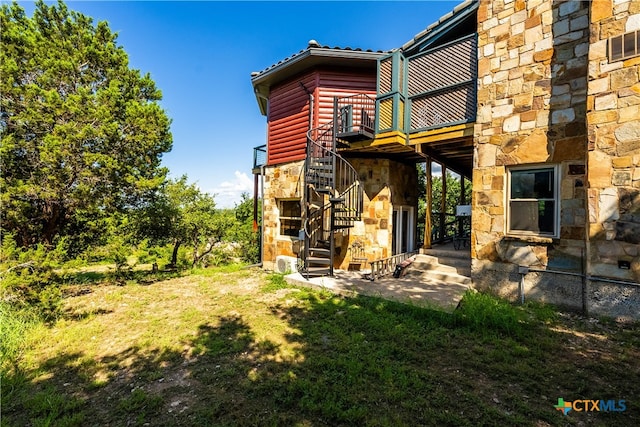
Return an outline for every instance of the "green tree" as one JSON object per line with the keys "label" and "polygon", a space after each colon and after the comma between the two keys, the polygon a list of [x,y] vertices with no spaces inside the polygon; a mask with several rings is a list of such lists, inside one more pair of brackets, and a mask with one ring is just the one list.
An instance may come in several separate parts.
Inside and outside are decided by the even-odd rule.
{"label": "green tree", "polygon": [[[460,200],[461,192],[460,175],[447,171],[446,176],[446,184],[445,212],[445,222],[450,223],[448,233],[452,233],[455,226],[452,222],[456,213],[456,209],[457,205],[461,204]],[[419,201],[418,212],[418,234],[422,240],[424,234],[424,227],[427,209],[426,204],[426,169],[424,164],[417,164],[418,176]],[[443,185],[442,174],[432,176],[432,205],[430,211],[432,214],[432,233],[439,227],[439,216],[441,209],[441,205],[443,194]],[[468,180],[465,179],[465,204],[471,204],[471,186]]]}
{"label": "green tree", "polygon": [[235,215],[236,225],[229,229],[225,238],[229,241],[235,242],[240,245],[241,257],[245,262],[256,263],[259,261],[260,251],[260,235],[259,230],[254,230],[253,217],[253,199],[246,193],[242,193],[242,198],[240,203],[235,205],[234,211]]}
{"label": "green tree", "polygon": [[91,18],[70,10],[62,1],[50,6],[39,0],[32,18],[28,18],[18,3],[0,7],[0,23],[2,46],[0,50],[0,159],[2,170],[0,184],[2,211],[0,219],[3,231],[13,233],[19,245],[52,244],[58,236],[81,236],[85,243],[98,236],[103,218],[138,203],[142,196],[154,191],[164,180],[167,171],[160,166],[161,155],[171,149],[170,120],[158,103],[161,93],[149,75],[129,67],[127,53],[117,43],[117,35],[110,30],[106,21],[94,26]]}
{"label": "green tree", "polygon": [[168,225],[167,234],[172,239],[173,247],[171,266],[176,266],[177,262],[178,251],[181,245],[188,244],[192,250],[192,266],[201,264],[204,259],[214,248],[214,244],[223,239],[226,229],[232,226],[233,218],[228,215],[219,214],[216,210],[213,196],[200,191],[194,183],[188,183],[187,175],[183,176],[177,179],[168,181],[162,189],[164,196],[158,200],[159,208],[152,210],[168,216],[163,222]]}

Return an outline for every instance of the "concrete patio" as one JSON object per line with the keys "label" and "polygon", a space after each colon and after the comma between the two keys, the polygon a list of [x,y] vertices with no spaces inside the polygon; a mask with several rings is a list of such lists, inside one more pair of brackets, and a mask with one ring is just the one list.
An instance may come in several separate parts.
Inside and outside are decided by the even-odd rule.
{"label": "concrete patio", "polygon": [[[362,295],[378,297],[410,304],[452,311],[456,308],[464,293],[470,288],[471,280],[462,272],[467,272],[464,266],[465,260],[469,260],[469,250],[454,251],[452,244],[437,247],[415,256],[414,261],[404,272],[403,276],[395,279],[391,273],[374,281],[369,280],[362,271],[352,271],[336,270],[333,277],[324,276],[307,279],[299,273],[294,273],[286,276],[285,280],[291,284],[321,288],[343,295]],[[463,264],[462,268],[438,263],[438,257],[455,260]]]}

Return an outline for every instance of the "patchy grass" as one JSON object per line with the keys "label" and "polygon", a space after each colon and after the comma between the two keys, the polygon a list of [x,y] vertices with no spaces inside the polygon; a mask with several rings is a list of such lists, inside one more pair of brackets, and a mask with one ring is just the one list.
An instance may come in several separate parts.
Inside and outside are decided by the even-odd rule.
{"label": "patchy grass", "polygon": [[[468,293],[454,314],[367,297],[343,298],[327,292],[290,287],[281,276],[235,267],[207,270],[142,285],[137,283],[88,285],[80,292],[65,292],[63,316],[51,325],[25,328],[25,341],[19,350],[11,341],[15,364],[2,364],[2,425],[186,425],[464,425],[640,425],[640,325],[619,325],[556,311],[536,303],[518,307],[482,294]],[[627,411],[618,413],[572,411],[566,417],[553,408],[559,397],[567,401],[582,399],[625,400]]]}

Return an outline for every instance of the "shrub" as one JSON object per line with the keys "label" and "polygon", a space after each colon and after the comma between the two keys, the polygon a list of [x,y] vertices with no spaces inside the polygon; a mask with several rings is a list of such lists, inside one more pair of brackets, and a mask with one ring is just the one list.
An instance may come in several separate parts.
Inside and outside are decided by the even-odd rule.
{"label": "shrub", "polygon": [[12,305],[19,309],[31,307],[35,308],[42,318],[47,321],[52,321],[58,316],[61,303],[62,294],[59,288],[61,280],[55,269],[60,267],[66,255],[65,243],[62,239],[54,249],[48,250],[44,245],[40,244],[31,249],[19,248],[15,245],[15,241],[11,235],[2,235],[2,255],[0,259],[0,301],[6,302],[10,301]]}

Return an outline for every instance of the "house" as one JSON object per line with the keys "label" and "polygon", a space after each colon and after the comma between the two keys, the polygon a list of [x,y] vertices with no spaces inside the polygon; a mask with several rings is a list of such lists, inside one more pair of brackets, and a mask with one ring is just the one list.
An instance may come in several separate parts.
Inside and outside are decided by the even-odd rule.
{"label": "house", "polygon": [[542,0],[465,1],[402,46],[387,53],[327,47],[311,41],[307,48],[250,77],[261,113],[267,117],[267,144],[254,154],[254,173],[263,179],[263,261],[266,268],[274,268],[278,257],[294,257],[305,274],[333,274],[333,268],[346,269],[360,263],[385,259],[445,240],[446,213],[426,216],[424,237],[417,237],[418,182],[416,164],[427,164],[427,202],[430,207],[430,168],[434,161],[472,184],[472,201],[460,199],[460,205],[471,204],[471,276],[474,286],[513,299],[530,298],[604,315],[639,318],[640,300],[640,1],[608,0],[589,2]]}

